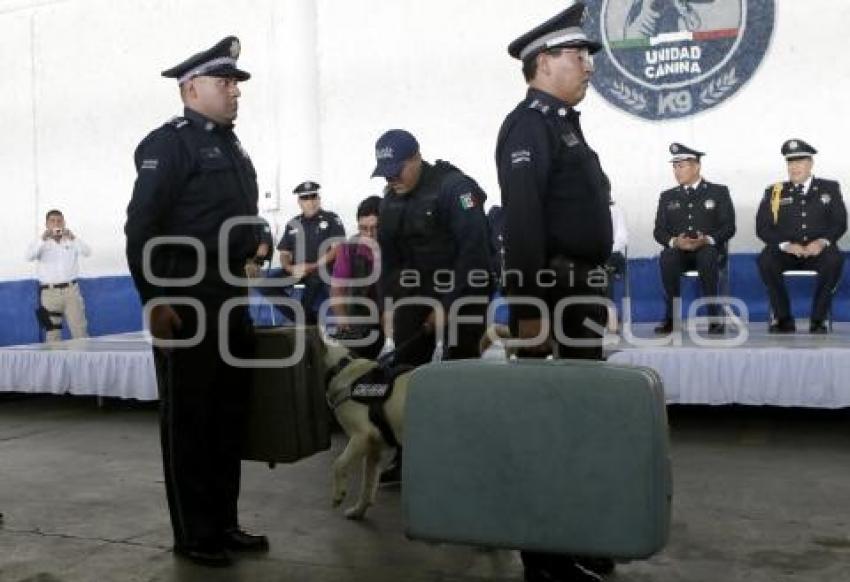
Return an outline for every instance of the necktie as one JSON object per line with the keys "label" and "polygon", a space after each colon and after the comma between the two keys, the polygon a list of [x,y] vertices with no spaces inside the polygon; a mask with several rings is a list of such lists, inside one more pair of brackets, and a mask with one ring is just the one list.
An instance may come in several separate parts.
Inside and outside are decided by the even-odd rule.
{"label": "necktie", "polygon": [[692,196],[694,193],[694,189],[691,187],[687,187],[685,188],[687,196]]}
{"label": "necktie", "polygon": [[803,193],[803,186],[802,184],[798,184],[794,186],[793,190],[794,194],[798,195],[802,195]]}

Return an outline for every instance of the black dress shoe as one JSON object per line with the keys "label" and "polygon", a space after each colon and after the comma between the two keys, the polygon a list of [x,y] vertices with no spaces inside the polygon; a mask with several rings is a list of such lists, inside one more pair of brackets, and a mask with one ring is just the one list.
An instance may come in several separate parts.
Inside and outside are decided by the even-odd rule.
{"label": "black dress shoe", "polygon": [[810,322],[809,333],[814,334],[827,334],[829,330],[826,324],[823,320],[813,320]]}
{"label": "black dress shoe", "polygon": [[268,538],[263,535],[257,535],[248,533],[240,529],[236,528],[225,531],[222,538],[222,542],[225,548],[232,551],[241,552],[265,552],[269,551],[269,545]]}
{"label": "black dress shoe", "polygon": [[578,565],[600,576],[606,576],[612,573],[615,568],[615,564],[614,559],[602,557],[578,557],[574,560]]}
{"label": "black dress shoe", "polygon": [[776,334],[796,333],[796,327],[795,323],[793,319],[787,319],[785,320],[780,320],[774,323],[770,324],[769,329],[769,333]]}
{"label": "black dress shoe", "polygon": [[525,582],[599,582],[603,580],[603,576],[592,571],[576,563],[560,565],[557,569],[552,569],[545,567],[532,567],[526,566],[524,569],[524,578]]}
{"label": "black dress shoe", "polygon": [[712,335],[723,335],[725,332],[725,325],[722,323],[710,323],[708,329],[708,333]]}
{"label": "black dress shoe", "polygon": [[223,548],[215,546],[197,546],[175,545],[173,551],[175,555],[199,565],[211,567],[227,567],[232,565],[233,561],[231,557]]}
{"label": "black dress shoe", "polygon": [[661,335],[666,335],[672,333],[673,329],[673,324],[672,320],[666,320],[657,325],[654,329],[654,333]]}

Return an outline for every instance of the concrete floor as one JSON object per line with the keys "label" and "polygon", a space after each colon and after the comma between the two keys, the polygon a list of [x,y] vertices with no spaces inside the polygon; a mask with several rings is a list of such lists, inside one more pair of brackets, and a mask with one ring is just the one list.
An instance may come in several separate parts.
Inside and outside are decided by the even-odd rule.
{"label": "concrete floor", "polygon": [[[329,504],[329,467],[333,452],[273,470],[256,463],[244,464],[242,519],[245,528],[269,534],[273,549],[268,556],[241,559],[231,570],[209,570],[177,561],[170,552],[170,531],[161,474],[155,408],[110,400],[100,410],[93,399],[74,397],[0,397],[0,510],[6,517],[0,528],[0,582],[92,582],[241,581],[356,582],[522,580],[516,553],[410,542],[404,538],[398,490],[381,490],[377,505],[362,524],[348,521]],[[732,408],[676,408],[671,411],[675,495],[671,540],[665,552],[648,561],[620,565],[611,580],[627,582],[804,581],[850,582],[850,412]],[[341,450],[342,438],[336,438],[333,451]]]}

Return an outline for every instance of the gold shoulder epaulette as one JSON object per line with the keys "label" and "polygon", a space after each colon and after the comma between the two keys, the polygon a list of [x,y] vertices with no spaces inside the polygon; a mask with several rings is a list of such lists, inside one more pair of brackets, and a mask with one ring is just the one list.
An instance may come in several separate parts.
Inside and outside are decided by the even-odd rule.
{"label": "gold shoulder epaulette", "polygon": [[774,184],[771,197],[771,209],[773,216],[774,224],[778,223],[778,219],[781,197],[783,188],[783,184],[780,182]]}

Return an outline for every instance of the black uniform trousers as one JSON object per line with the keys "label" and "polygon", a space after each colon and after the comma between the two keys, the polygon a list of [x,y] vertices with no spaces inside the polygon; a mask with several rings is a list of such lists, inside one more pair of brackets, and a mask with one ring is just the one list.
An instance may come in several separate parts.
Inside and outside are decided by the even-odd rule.
{"label": "black uniform trousers", "polygon": [[[237,510],[241,469],[240,452],[247,402],[247,385],[251,378],[250,369],[233,367],[224,362],[218,347],[218,302],[205,302],[207,331],[197,347],[177,348],[165,351],[154,348],[160,403],[160,426],[163,466],[168,504],[176,545],[186,547],[220,547],[224,531],[238,527]],[[246,308],[236,308],[232,313],[226,334],[234,357],[249,358],[252,351],[250,327]],[[184,324],[174,339],[184,339],[194,336],[198,326],[197,315],[193,308],[175,305],[175,309]]]}
{"label": "black uniform trousers", "polygon": [[758,257],[758,264],[761,276],[767,290],[774,316],[780,321],[791,319],[791,306],[782,272],[790,270],[814,270],[818,273],[811,311],[811,320],[826,321],[830,307],[833,293],[841,277],[844,257],[835,245],[828,246],[816,257],[800,258],[780,250],[777,245],[767,245]]}
{"label": "black uniform trousers", "polygon": [[[563,299],[575,297],[593,299],[604,298],[607,290],[607,285],[600,288],[592,287],[585,284],[588,280],[587,274],[592,268],[567,259],[563,259],[549,265],[557,274],[556,285],[549,290],[546,301],[551,319],[553,338],[558,325],[566,338],[596,344],[587,346],[556,343],[557,357],[563,359],[605,360],[601,334],[588,327],[587,322],[594,322],[603,329],[607,323],[607,309],[602,305],[579,303],[565,307],[559,320],[554,319],[556,305]],[[520,556],[527,571],[569,572],[573,571],[577,557],[563,554],[526,551],[521,551]],[[518,337],[518,320],[515,316],[515,311],[511,309],[510,326],[513,337]],[[520,349],[517,356],[523,358],[543,358],[547,355]]]}
{"label": "black uniform trousers", "polygon": [[[696,269],[698,273],[704,298],[716,297],[718,292],[719,268],[720,253],[714,245],[706,245],[695,251],[685,251],[673,248],[666,248],[661,252],[659,260],[661,275],[666,297],[666,313],[665,317],[668,321],[673,319],[673,299],[681,296],[681,277],[684,272]],[[719,313],[718,304],[707,305],[708,314],[713,317]]]}
{"label": "black uniform trousers", "polygon": [[[393,314],[393,340],[398,349],[395,361],[399,364],[419,366],[431,361],[436,347],[436,337],[434,333],[424,332],[422,326],[432,311],[431,307],[415,304],[396,307]],[[459,309],[458,316],[465,317],[478,316],[482,323],[466,323],[457,325],[457,342],[450,342],[448,336],[448,328],[454,326],[456,322],[446,321],[446,332],[443,339],[444,347],[443,359],[449,360],[456,359],[478,358],[480,341],[485,331],[486,304],[479,305],[466,305]]]}

